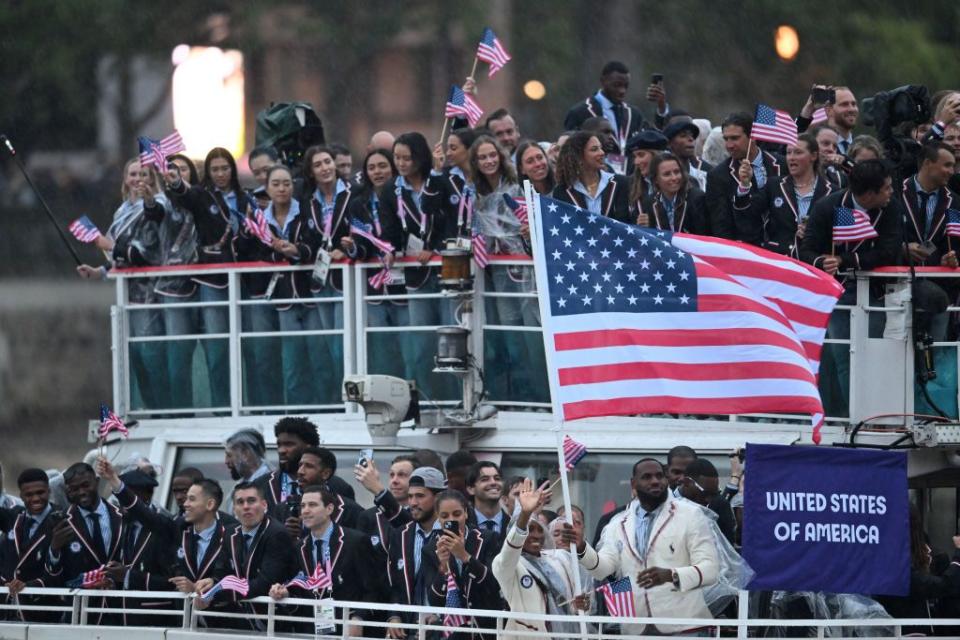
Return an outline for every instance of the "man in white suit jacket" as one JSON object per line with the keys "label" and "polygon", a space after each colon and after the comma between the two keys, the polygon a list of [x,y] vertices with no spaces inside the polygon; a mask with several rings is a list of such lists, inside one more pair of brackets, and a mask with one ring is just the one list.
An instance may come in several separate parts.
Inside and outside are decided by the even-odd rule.
{"label": "man in white suit jacket", "polygon": [[[703,588],[716,582],[718,571],[718,555],[708,521],[696,504],[674,498],[669,491],[661,463],[651,458],[636,462],[631,483],[637,497],[605,527],[597,550],[583,541],[578,547],[578,555],[582,566],[599,580],[614,575],[621,577],[630,576],[633,585],[637,617],[699,618],[709,619],[713,618],[703,598]],[[656,625],[657,632],[671,634],[699,628],[695,626]],[[624,634],[640,634],[645,632],[644,625],[625,625]],[[567,527],[565,535],[569,538],[572,530]]]}

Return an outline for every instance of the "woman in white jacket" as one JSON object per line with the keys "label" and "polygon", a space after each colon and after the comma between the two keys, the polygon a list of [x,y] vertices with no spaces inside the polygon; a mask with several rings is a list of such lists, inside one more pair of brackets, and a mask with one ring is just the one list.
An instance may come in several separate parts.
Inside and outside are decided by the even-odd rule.
{"label": "woman in white jacket", "polygon": [[[493,561],[492,570],[513,613],[527,613],[561,615],[574,615],[573,604],[580,606],[581,600],[566,602],[569,598],[570,586],[554,565],[541,555],[546,537],[544,529],[537,519],[532,516],[540,504],[542,491],[533,489],[533,483],[526,478],[518,498],[521,510],[518,518],[510,529],[501,551]],[[521,630],[563,633],[575,633],[579,628],[576,622],[562,623],[548,623],[538,620],[511,619],[505,626],[505,630]]]}

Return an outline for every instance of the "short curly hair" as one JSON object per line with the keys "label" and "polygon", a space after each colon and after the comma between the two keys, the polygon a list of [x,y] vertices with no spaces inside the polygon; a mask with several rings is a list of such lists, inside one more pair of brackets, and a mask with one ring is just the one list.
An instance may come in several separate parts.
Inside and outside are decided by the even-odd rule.
{"label": "short curly hair", "polygon": [[274,428],[275,436],[278,436],[282,433],[287,433],[297,437],[309,446],[314,447],[319,445],[318,427],[313,423],[304,417],[291,417],[283,417],[276,423]]}

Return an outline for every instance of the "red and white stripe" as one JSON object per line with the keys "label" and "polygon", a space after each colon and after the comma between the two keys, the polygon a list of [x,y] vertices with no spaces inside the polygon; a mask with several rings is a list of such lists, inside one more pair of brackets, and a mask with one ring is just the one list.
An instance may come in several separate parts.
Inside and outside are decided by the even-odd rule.
{"label": "red and white stripe", "polygon": [[159,141],[159,148],[154,147],[151,151],[144,152],[140,154],[140,162],[142,166],[153,164],[161,171],[165,169],[166,158],[172,155],[185,151],[186,148],[181,136],[176,129],[173,132]]}
{"label": "red and white stripe", "polygon": [[482,234],[473,234],[472,239],[473,258],[477,266],[481,269],[485,269],[489,263],[489,258],[484,235]]}
{"label": "red and white stripe", "polygon": [[813,373],[818,374],[821,351],[830,314],[843,290],[836,280],[821,270],[788,257],[746,244],[687,234],[674,234],[672,245],[686,252],[702,258],[757,294],[776,304],[791,324],[803,346]]}
{"label": "red and white stripe", "polygon": [[255,213],[253,219],[248,218],[244,218],[244,224],[247,232],[257,238],[263,243],[268,246],[272,246],[273,236],[263,211],[259,209]]}
{"label": "red and white stripe", "polygon": [[825,107],[821,107],[814,111],[812,115],[811,122],[811,126],[815,126],[822,123],[826,122],[828,118],[827,116]]}
{"label": "red and white stripe", "polygon": [[559,400],[565,421],[597,416],[663,412],[706,414],[740,414],[770,411],[773,406],[785,413],[823,414],[817,384],[804,348],[792,326],[777,304],[762,297],[703,260],[694,257],[698,290],[697,311],[688,313],[596,313],[549,318],[547,330],[552,335],[559,381]]}

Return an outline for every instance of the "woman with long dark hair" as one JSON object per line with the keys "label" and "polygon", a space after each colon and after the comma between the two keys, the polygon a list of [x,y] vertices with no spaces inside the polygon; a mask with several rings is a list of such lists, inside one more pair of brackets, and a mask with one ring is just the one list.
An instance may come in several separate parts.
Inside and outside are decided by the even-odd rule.
{"label": "woman with long dark hair", "polygon": [[433,169],[423,193],[422,206],[433,221],[435,243],[458,237],[470,238],[470,223],[467,214],[472,208],[476,195],[471,176],[469,150],[477,135],[474,130],[467,128],[457,128],[448,135],[445,148],[440,143],[435,146],[433,152]]}
{"label": "woman with long dark hair", "polygon": [[623,222],[629,222],[629,185],[626,177],[606,171],[605,154],[600,141],[595,133],[580,131],[570,136],[561,147],[558,157],[556,169],[557,186],[553,189],[553,198],[570,203],[590,213],[607,216]]}
{"label": "woman with long dark hair", "polygon": [[[167,193],[173,205],[192,215],[197,233],[199,263],[210,264],[230,263],[235,261],[234,239],[248,210],[254,208],[252,201],[240,187],[236,163],[231,153],[226,148],[216,147],[209,152],[204,161],[203,178],[199,184],[189,185],[182,180],[178,170],[167,170]],[[224,338],[202,339],[207,362],[212,408],[228,408],[230,403],[228,340]],[[227,276],[223,274],[205,274],[201,272],[194,277],[199,286],[198,298],[201,303],[226,303],[229,297]],[[201,307],[203,332],[207,334],[229,334],[228,310],[225,304]]]}
{"label": "woman with long dark hair", "polygon": [[[336,171],[335,152],[327,146],[312,146],[305,152],[302,173],[304,181],[304,200],[300,205],[318,230],[322,240],[320,249],[314,259],[328,264],[346,258],[346,253],[341,243],[342,238],[349,237],[349,205],[354,196],[351,184],[341,179]],[[322,380],[314,381],[320,386],[322,395],[326,402],[338,402],[343,374],[343,337],[339,335],[326,335],[313,338],[325,344],[330,356],[330,364]],[[337,298],[343,295],[342,272],[337,269],[329,269],[322,281],[319,277],[323,270],[315,270],[311,288],[314,296],[318,298]],[[343,329],[343,301],[331,302],[319,302],[317,311],[322,329],[329,331]]]}
{"label": "woman with long dark hair", "polygon": [[554,173],[546,154],[538,142],[530,140],[524,140],[518,145],[516,153],[518,176],[518,181],[522,185],[525,180],[530,180],[536,192],[542,195],[550,195],[556,184]]}
{"label": "woman with long dark hair", "polygon": [[[359,194],[351,203],[349,211],[351,225],[368,230],[375,237],[396,247],[401,242],[402,230],[397,220],[391,216],[384,216],[383,199],[391,197],[389,188],[395,175],[392,150],[374,148],[363,160]],[[407,340],[396,339],[396,334],[385,332],[369,332],[366,340],[367,372],[409,378],[413,370],[413,353]],[[358,235],[349,237],[351,257],[358,260],[380,260],[380,270],[367,270],[367,296],[402,295],[406,293],[405,285],[384,282],[383,277],[394,265],[394,255],[378,248],[367,238]],[[366,304],[367,326],[375,328],[386,327],[406,327],[409,323],[408,303],[401,299],[388,300],[368,300]]]}
{"label": "woman with long dark hair", "polygon": [[650,227],[655,229],[704,235],[709,233],[709,220],[704,195],[688,177],[684,164],[673,153],[665,152],[654,157],[650,164],[649,170],[654,189],[653,193],[645,197],[638,205],[636,223],[641,226]]}

